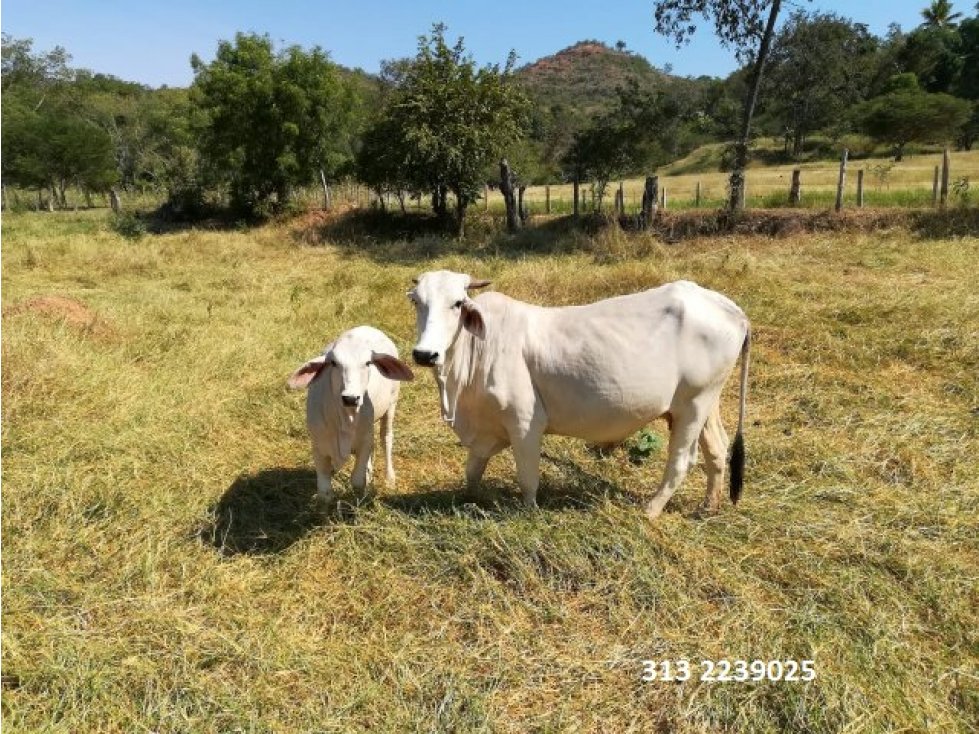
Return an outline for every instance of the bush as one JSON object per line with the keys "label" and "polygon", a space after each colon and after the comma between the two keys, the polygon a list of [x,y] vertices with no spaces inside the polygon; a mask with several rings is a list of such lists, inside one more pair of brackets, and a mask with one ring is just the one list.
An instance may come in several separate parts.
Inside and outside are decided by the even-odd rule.
{"label": "bush", "polygon": [[110,226],[116,233],[129,240],[133,241],[137,241],[147,234],[147,228],[145,222],[137,215],[131,212],[122,212],[113,215]]}

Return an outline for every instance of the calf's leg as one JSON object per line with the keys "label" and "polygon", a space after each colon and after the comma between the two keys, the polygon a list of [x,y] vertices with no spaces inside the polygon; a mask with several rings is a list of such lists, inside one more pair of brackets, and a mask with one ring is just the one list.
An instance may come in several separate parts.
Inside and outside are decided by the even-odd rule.
{"label": "calf's leg", "polygon": [[371,426],[371,430],[364,431],[355,450],[356,456],[354,469],[351,474],[351,486],[360,493],[364,492],[371,478],[372,472],[373,431]]}
{"label": "calf's leg", "polygon": [[334,469],[330,457],[318,451],[315,445],[313,447],[313,459],[317,477],[317,495],[319,500],[327,504],[332,503],[335,497],[332,487],[332,477]]}
{"label": "calf's leg", "polygon": [[394,486],[396,478],[392,458],[393,451],[394,429],[393,431],[396,402],[392,402],[388,410],[381,418],[381,430],[383,439],[385,455],[386,484],[389,488]]}

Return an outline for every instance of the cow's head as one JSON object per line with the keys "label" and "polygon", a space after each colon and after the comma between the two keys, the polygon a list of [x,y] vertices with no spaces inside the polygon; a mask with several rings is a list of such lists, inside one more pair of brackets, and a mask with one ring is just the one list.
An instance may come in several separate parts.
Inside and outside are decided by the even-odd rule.
{"label": "cow's head", "polygon": [[392,380],[407,381],[412,380],[414,376],[409,367],[396,357],[375,351],[362,339],[349,332],[327,347],[323,354],[311,359],[294,372],[287,384],[294,389],[306,388],[317,378],[330,379],[331,393],[339,396],[343,406],[350,414],[356,413],[361,407],[368,384],[370,366],[374,366],[385,377]]}
{"label": "cow's head", "polygon": [[415,306],[416,310],[418,340],[412,353],[415,363],[424,366],[438,366],[444,363],[445,355],[460,329],[464,328],[479,338],[484,338],[485,328],[483,316],[478,306],[469,296],[469,291],[490,285],[488,280],[473,280],[469,275],[447,271],[426,272],[414,280],[415,286],[408,292],[408,296]]}

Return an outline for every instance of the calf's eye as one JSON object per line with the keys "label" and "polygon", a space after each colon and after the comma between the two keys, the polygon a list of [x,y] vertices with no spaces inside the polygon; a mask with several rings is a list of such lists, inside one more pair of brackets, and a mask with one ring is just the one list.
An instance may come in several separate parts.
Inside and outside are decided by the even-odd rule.
{"label": "calf's eye", "polygon": [[463,300],[459,300],[453,304],[453,308],[461,308],[463,304]]}

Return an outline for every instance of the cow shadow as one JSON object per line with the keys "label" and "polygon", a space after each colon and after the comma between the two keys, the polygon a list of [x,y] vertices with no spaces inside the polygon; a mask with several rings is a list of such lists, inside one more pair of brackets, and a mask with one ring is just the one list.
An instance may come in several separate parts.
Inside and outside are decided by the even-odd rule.
{"label": "cow shadow", "polygon": [[[478,491],[470,491],[462,481],[446,485],[427,488],[423,491],[383,496],[376,500],[384,506],[410,516],[433,515],[463,515],[467,517],[501,521],[526,513],[519,489],[511,476],[504,479],[491,478],[483,481]],[[591,510],[607,501],[628,505],[639,505],[642,499],[612,481],[587,471],[570,459],[546,452],[542,454],[542,476],[537,498],[540,509],[544,511],[584,511]]]}
{"label": "cow shadow", "polygon": [[[354,497],[345,489],[337,506],[325,510],[316,500],[316,474],[311,468],[275,467],[237,477],[219,499],[209,508],[208,517],[194,532],[200,541],[224,555],[273,555],[281,553],[319,528],[356,523],[364,508],[376,504],[408,516],[463,516],[472,519],[500,522],[526,513],[514,482],[491,479],[483,483],[478,492],[469,492],[462,481],[445,486],[426,488],[421,491],[393,494],[373,494],[363,499]],[[569,459],[546,453],[541,456],[546,466],[537,500],[542,511],[587,511],[608,501],[629,505],[639,505],[640,498],[611,481],[587,471]]]}

